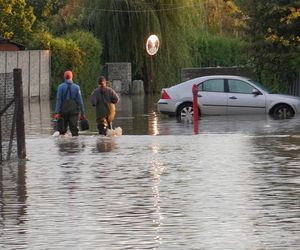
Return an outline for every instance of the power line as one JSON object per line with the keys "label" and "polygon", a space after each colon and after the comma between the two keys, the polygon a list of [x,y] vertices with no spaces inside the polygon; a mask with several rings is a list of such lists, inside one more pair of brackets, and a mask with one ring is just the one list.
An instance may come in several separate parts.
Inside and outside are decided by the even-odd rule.
{"label": "power line", "polygon": [[[184,9],[188,8],[192,8],[203,7],[199,4],[193,4],[195,5],[184,6],[170,7],[158,9],[150,9],[132,10],[126,10],[108,9],[104,9],[92,8],[76,6],[78,8],[83,8],[87,10],[90,10],[102,12],[120,13],[141,13],[156,12],[160,12],[176,10]],[[168,4],[171,5],[173,4]]]}

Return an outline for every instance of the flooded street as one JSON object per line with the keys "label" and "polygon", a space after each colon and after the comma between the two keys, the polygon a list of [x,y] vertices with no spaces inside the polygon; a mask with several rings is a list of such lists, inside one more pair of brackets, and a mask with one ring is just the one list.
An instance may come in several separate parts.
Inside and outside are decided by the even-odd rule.
{"label": "flooded street", "polygon": [[26,103],[25,110],[27,161],[19,164],[11,163],[0,167],[0,249],[29,249],[73,250],[116,249],[238,249],[300,249],[300,116],[290,120],[275,120],[267,116],[254,116],[202,117],[199,121],[199,133],[194,135],[193,124],[179,122],[173,117],[166,117],[157,113],[155,103],[158,99],[147,97],[122,97],[113,126],[123,128],[123,135],[118,137],[106,137],[97,135],[93,109],[87,105],[87,114],[91,129],[87,132],[82,132],[78,138],[64,138],[52,137],[51,115],[53,103]]}

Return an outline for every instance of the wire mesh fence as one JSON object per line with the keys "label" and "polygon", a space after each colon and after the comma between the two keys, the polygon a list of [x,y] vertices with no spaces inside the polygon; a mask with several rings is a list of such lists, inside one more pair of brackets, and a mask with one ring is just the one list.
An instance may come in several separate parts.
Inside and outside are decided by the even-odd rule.
{"label": "wire mesh fence", "polygon": [[291,84],[289,88],[288,93],[289,94],[296,96],[300,96],[300,75],[298,75],[295,81]]}
{"label": "wire mesh fence", "polygon": [[11,73],[0,73],[0,165],[5,161],[21,158],[25,158],[25,144],[24,121],[23,99],[22,90],[22,86],[21,69],[16,69]]}

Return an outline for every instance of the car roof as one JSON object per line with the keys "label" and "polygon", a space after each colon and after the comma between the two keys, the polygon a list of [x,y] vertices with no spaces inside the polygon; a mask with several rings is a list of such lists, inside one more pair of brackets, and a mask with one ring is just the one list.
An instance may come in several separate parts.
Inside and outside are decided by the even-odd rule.
{"label": "car roof", "polygon": [[251,78],[241,76],[233,75],[206,75],[208,76],[203,76],[187,80],[183,82],[181,82],[169,87],[170,88],[163,88],[171,90],[174,89],[183,88],[183,89],[194,84],[198,84],[201,82],[211,79],[229,79],[244,80],[248,80]]}
{"label": "car roof", "polygon": [[218,78],[229,79],[234,79],[245,80],[249,80],[249,78],[244,76],[230,75],[206,75],[208,76],[203,76],[187,80],[188,81],[198,80],[202,81],[205,80]]}
{"label": "car roof", "polygon": [[187,86],[189,86],[193,84],[197,84],[206,80],[213,79],[228,79],[245,80],[249,80],[249,78],[240,76],[232,75],[206,75],[208,76],[203,76],[187,80],[183,82],[181,82],[177,84],[170,87],[168,88],[172,88],[174,87],[178,88],[183,88]]}

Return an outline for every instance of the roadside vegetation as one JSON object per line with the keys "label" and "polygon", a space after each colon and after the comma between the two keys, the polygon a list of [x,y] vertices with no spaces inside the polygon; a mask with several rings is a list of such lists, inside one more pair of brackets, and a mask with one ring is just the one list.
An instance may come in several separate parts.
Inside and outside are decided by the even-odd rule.
{"label": "roadside vegetation", "polygon": [[[158,92],[163,87],[169,86],[179,82],[181,69],[191,67],[234,66],[242,66],[252,68],[258,79],[266,83],[275,91],[285,91],[299,73],[300,67],[300,55],[299,51],[300,35],[300,14],[299,1],[258,0],[254,5],[252,0],[160,0],[101,0],[15,0],[13,1],[0,1],[0,36],[7,38],[24,45],[29,49],[51,49],[51,69],[53,93],[62,79],[63,70],[70,69],[74,71],[75,81],[79,82],[85,95],[89,94],[102,70],[103,65],[107,62],[132,62],[133,79],[144,79],[146,92]],[[147,54],[144,47],[146,38],[153,33],[160,37],[161,47],[157,54],[151,58]],[[150,69],[152,70],[153,86],[148,85]]]}

